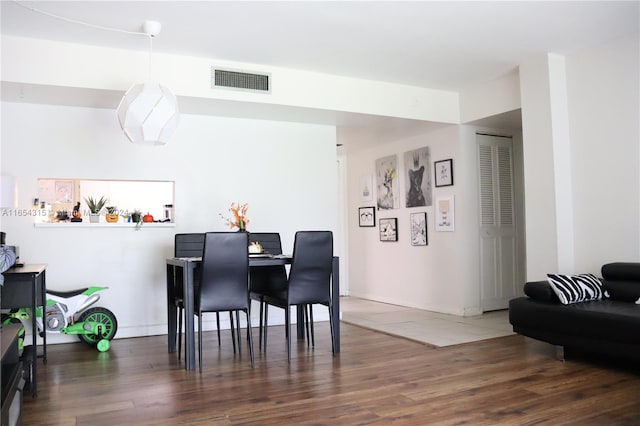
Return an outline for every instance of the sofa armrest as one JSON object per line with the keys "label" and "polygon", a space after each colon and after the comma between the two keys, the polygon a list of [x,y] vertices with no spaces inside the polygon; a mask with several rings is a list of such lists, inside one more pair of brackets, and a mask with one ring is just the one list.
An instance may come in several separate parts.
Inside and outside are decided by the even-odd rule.
{"label": "sofa armrest", "polygon": [[604,280],[617,281],[640,282],[640,262],[616,262],[603,265],[601,269],[602,276]]}
{"label": "sofa armrest", "polygon": [[529,297],[535,300],[543,301],[548,302],[560,302],[557,296],[547,281],[535,281],[533,282],[527,282],[524,287],[524,293]]}

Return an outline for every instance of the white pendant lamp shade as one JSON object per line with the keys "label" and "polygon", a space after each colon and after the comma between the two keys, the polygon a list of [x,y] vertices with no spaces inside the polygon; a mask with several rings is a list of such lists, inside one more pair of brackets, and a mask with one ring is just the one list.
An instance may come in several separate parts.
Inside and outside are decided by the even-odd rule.
{"label": "white pendant lamp shade", "polygon": [[146,83],[133,85],[125,94],[117,109],[118,120],[123,131],[130,141],[137,144],[158,145],[166,144],[174,133],[179,122],[179,113],[176,98],[166,87],[153,83]]}

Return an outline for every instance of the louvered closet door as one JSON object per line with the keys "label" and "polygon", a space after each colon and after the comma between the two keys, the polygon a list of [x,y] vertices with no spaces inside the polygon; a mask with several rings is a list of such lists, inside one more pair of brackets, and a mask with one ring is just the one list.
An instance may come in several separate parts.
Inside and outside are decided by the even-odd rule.
{"label": "louvered closet door", "polygon": [[513,179],[513,146],[511,138],[477,134],[480,190],[480,263],[481,306],[484,311],[488,311],[508,308],[508,301],[516,295],[516,248],[516,242]]}

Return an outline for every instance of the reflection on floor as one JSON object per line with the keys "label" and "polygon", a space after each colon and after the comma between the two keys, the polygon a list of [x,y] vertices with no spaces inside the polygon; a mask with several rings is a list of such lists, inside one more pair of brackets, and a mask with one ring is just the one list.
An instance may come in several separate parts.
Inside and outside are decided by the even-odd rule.
{"label": "reflection on floor", "polygon": [[454,345],[514,334],[508,320],[508,311],[506,310],[485,313],[479,316],[465,317],[438,313],[377,302],[351,297],[340,297],[340,305],[343,322],[425,343],[437,347]]}

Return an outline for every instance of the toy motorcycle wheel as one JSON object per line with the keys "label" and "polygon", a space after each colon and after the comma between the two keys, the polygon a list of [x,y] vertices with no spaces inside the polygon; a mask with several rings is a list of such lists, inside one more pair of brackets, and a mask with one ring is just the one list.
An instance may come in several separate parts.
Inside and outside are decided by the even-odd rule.
{"label": "toy motorcycle wheel", "polygon": [[117,321],[115,315],[108,309],[101,307],[95,307],[87,310],[82,313],[79,319],[82,322],[96,322],[102,325],[101,335],[83,334],[78,335],[79,339],[90,346],[96,346],[102,340],[111,341],[117,332]]}
{"label": "toy motorcycle wheel", "polygon": [[109,350],[110,348],[110,341],[105,339],[102,339],[98,341],[96,346],[99,352],[105,352]]}

